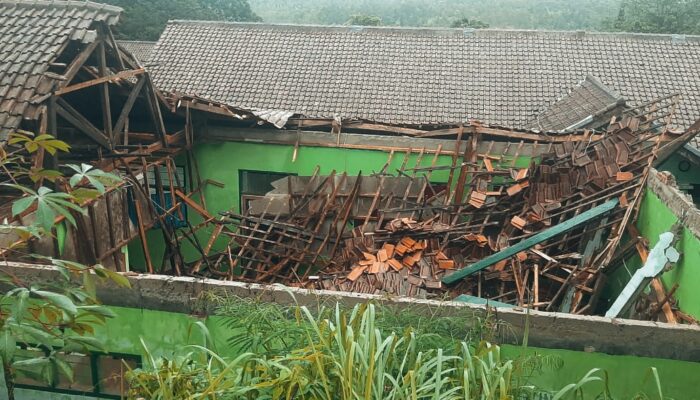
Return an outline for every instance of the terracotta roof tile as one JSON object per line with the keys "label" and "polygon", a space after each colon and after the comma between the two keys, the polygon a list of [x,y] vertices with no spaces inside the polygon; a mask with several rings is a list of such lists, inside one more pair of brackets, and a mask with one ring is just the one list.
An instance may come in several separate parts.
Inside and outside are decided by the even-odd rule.
{"label": "terracotta roof tile", "polygon": [[91,25],[96,21],[103,21],[110,25],[115,24],[118,20],[121,9],[113,6],[83,1],[59,1],[30,0],[10,1],[0,0],[0,141],[6,140],[8,134],[20,125],[22,118],[33,118],[36,108],[29,104],[31,99],[49,92],[53,86],[51,79],[43,74],[48,71],[49,63],[55,59],[65,43],[70,40],[78,40],[84,43],[95,41],[96,33]]}

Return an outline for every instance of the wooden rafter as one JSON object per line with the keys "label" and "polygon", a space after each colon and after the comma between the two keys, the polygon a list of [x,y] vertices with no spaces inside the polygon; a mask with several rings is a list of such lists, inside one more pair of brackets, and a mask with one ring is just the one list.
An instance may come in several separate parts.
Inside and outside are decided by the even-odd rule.
{"label": "wooden rafter", "polygon": [[97,78],[65,87],[56,91],[55,94],[57,95],[61,95],[90,87],[97,85],[116,81],[140,75],[146,71],[142,68],[139,69],[122,71],[112,75],[108,75]]}
{"label": "wooden rafter", "polygon": [[[101,109],[102,111],[103,129],[112,144],[114,140],[112,132],[112,125],[111,108],[109,90],[109,84],[105,82],[99,85]],[[97,50],[98,51],[97,55],[98,61],[99,73],[101,77],[109,76],[107,65],[106,56],[105,41],[101,40]]]}
{"label": "wooden rafter", "polygon": [[117,142],[124,129],[129,115],[133,107],[133,106],[141,92],[146,80],[143,78],[139,78],[137,82],[131,91],[113,128],[113,133],[114,137]]}
{"label": "wooden rafter", "polygon": [[56,97],[56,111],[58,114],[72,125],[104,147],[108,149],[112,149],[112,144],[106,136],[88,120],[63,99],[60,97]]}
{"label": "wooden rafter", "polygon": [[66,78],[63,85],[68,85],[78,73],[83,65],[87,60],[99,44],[99,40],[96,40],[91,43],[84,49],[77,56],[66,69],[64,76]]}

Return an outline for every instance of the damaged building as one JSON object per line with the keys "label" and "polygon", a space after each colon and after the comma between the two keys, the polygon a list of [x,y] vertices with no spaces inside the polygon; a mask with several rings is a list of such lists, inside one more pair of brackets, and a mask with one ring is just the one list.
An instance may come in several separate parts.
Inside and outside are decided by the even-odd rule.
{"label": "damaged building", "polygon": [[[69,154],[38,154],[22,161],[35,168],[65,168],[69,164],[86,163],[124,178],[97,198],[85,201],[74,225],[63,221],[51,237],[40,240],[0,233],[1,253],[16,273],[32,276],[32,265],[46,264],[43,256],[103,265],[145,286],[232,285],[252,292],[276,283],[305,294],[393,299],[496,308],[506,316],[534,312],[543,332],[531,334],[535,346],[582,351],[587,345],[612,355],[626,354],[684,362],[700,362],[700,353],[672,346],[675,340],[700,344],[699,307],[700,213],[693,202],[700,200],[700,69],[700,39],[693,36],[490,30],[294,26],[236,23],[171,21],[157,43],[116,41],[111,31],[121,12],[115,7],[87,2],[0,1],[0,138],[7,153],[23,152],[11,138],[18,131],[50,134],[71,145]],[[105,293],[108,305],[168,314],[191,307],[191,294],[150,302],[146,289],[134,296]],[[17,226],[38,217],[32,208],[14,217],[10,204],[22,194],[2,188],[2,216]],[[617,319],[630,318],[652,322],[624,322],[620,335],[655,337],[667,346],[651,349],[647,342],[612,343]],[[547,328],[559,317],[563,324],[591,323],[588,337],[559,338]],[[139,350],[115,346],[114,353],[140,355]],[[584,321],[580,315],[606,316]],[[66,182],[54,181],[56,192]],[[133,335],[146,333],[135,326]]]}

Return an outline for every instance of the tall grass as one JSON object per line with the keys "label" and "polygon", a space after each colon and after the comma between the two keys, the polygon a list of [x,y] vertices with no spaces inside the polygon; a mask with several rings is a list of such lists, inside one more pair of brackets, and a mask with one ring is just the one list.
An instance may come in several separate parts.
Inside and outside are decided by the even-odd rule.
{"label": "tall grass", "polygon": [[[593,370],[579,382],[565,386],[559,393],[549,393],[528,384],[528,375],[549,365],[556,367],[556,361],[524,357],[513,360],[504,359],[500,347],[474,335],[484,333],[484,326],[452,327],[447,330],[463,340],[445,341],[446,346],[430,347],[430,341],[421,341],[421,335],[435,336],[431,342],[443,342],[435,327],[426,325],[419,332],[404,324],[400,329],[387,329],[387,322],[380,317],[388,312],[370,303],[361,304],[346,310],[336,304],[332,307],[320,307],[313,312],[307,307],[283,307],[265,304],[256,310],[247,309],[250,304],[226,304],[220,311],[242,324],[231,327],[236,331],[229,342],[238,355],[231,360],[225,359],[205,347],[188,346],[185,354],[169,359],[152,357],[146,348],[149,366],[128,372],[130,387],[129,398],[164,400],[187,399],[367,399],[453,399],[486,400],[571,399],[583,398],[583,390],[590,382],[608,379]],[[388,320],[390,326],[397,322]]]}

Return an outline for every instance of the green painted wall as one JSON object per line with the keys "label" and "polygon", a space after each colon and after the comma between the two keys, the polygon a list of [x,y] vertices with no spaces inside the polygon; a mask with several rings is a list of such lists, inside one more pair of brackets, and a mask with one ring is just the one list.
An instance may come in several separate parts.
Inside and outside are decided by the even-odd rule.
{"label": "green painted wall", "polygon": [[[674,295],[681,310],[695,317],[700,319],[700,291],[696,290],[700,282],[700,240],[689,229],[683,228],[681,232],[681,237],[676,246],[682,254],[680,261],[669,271],[663,273],[661,278],[666,290],[671,288],[678,282],[679,286]],[[652,248],[657,242],[661,233],[666,232],[679,220],[673,213],[651,190],[647,189],[642,200],[637,225],[640,234],[648,239]],[[618,267],[610,277],[603,296],[609,300],[614,300],[628,281],[630,277],[642,264],[639,256],[635,254],[632,258],[625,261],[624,265]]]}
{"label": "green painted wall", "polygon": [[[306,176],[312,175],[315,168],[319,165],[321,175],[328,175],[334,170],[339,174],[346,172],[350,175],[362,174],[366,176],[381,170],[389,156],[388,152],[367,150],[318,147],[299,147],[295,162],[293,160],[294,146],[243,142],[197,143],[193,152],[197,160],[202,181],[209,179],[225,184],[223,188],[206,184],[204,192],[207,210],[214,216],[223,211],[240,211],[239,170],[263,171],[288,173]],[[164,243],[159,229],[152,229],[147,235],[153,263],[157,266],[161,264],[164,251]],[[140,242],[137,238],[129,246],[131,266],[136,270],[143,270],[145,262]],[[434,154],[424,154],[419,165],[415,165],[419,154],[413,153],[407,161],[406,168],[421,166],[426,167],[431,165]],[[387,172],[395,174],[404,161],[405,153],[396,152],[393,157]],[[190,243],[183,241],[183,252],[187,262],[196,259],[198,254]],[[447,182],[449,171],[437,171],[431,175],[431,182]],[[213,227],[205,227],[198,234],[202,247],[206,245]],[[203,220],[197,213],[189,212],[188,216],[193,227]],[[451,156],[441,155],[435,165],[451,165]],[[520,157],[514,166],[521,168],[528,167],[530,158]],[[510,165],[511,159],[503,159]]]}
{"label": "green painted wall", "polygon": [[[563,365],[560,370],[548,372],[532,378],[532,383],[540,387],[551,390],[559,390],[566,384],[578,382],[587,373],[594,368],[600,368],[606,372],[610,383],[609,388],[614,399],[632,399],[634,395],[642,391],[655,398],[657,392],[654,379],[651,373],[651,367],[655,367],[659,374],[664,396],[678,400],[685,399],[696,399],[698,395],[697,384],[692,382],[697,379],[700,369],[700,363],[682,362],[669,360],[628,356],[616,356],[600,353],[589,353],[576,351],[529,348],[526,353],[536,353],[544,355],[554,355],[563,361]],[[523,354],[523,350],[516,346],[503,345],[503,354],[507,357],[515,357]],[[603,389],[602,383],[593,383],[584,387],[588,398],[595,393],[600,393]],[[597,376],[604,376],[601,372]]]}
{"label": "green painted wall", "polygon": [[[683,157],[677,154],[673,154],[663,163],[657,168],[660,171],[670,171],[676,178],[677,183],[681,185],[686,184],[691,184],[696,185],[700,184],[700,171],[691,162],[689,169],[687,167],[688,161]],[[686,164],[685,171],[681,171],[680,166],[681,168],[682,164]]]}
{"label": "green painted wall", "polygon": [[[677,399],[691,399],[697,391],[697,378],[700,374],[700,363],[627,356],[615,356],[599,353],[590,353],[574,351],[528,348],[527,352],[536,352],[540,354],[553,354],[563,359],[563,367],[559,370],[547,372],[533,379],[533,383],[552,390],[557,390],[566,384],[579,381],[592,368],[601,368],[607,371],[611,384],[610,388],[615,398],[629,399],[641,389],[653,393],[653,382],[649,375],[650,367],[656,367],[659,372],[665,395]],[[106,338],[108,351],[114,352],[144,355],[141,338],[152,354],[168,356],[182,350],[185,344],[204,344],[204,338],[195,322],[203,321],[211,333],[218,352],[223,355],[228,355],[225,341],[230,334],[221,317],[211,317],[204,319],[182,314],[148,310],[116,307],[110,307],[118,316],[108,321],[106,325],[97,329],[96,333],[99,337]],[[523,351],[520,346],[502,346],[505,357],[516,357]],[[41,398],[55,400],[60,397],[20,397],[20,399],[31,400]],[[591,386],[589,393],[595,392],[596,386]]]}
{"label": "green painted wall", "polygon": [[[682,258],[674,268],[662,275],[662,280],[666,289],[670,289],[676,282],[680,285],[674,296],[678,299],[681,310],[692,315],[696,318],[700,318],[700,292],[697,287],[700,283],[700,240],[688,229],[683,228],[680,240],[677,245],[677,249],[682,253]],[[652,247],[657,243],[660,234],[668,230],[679,220],[664,203],[648,189],[642,202],[637,225],[641,234],[649,240]]]}

